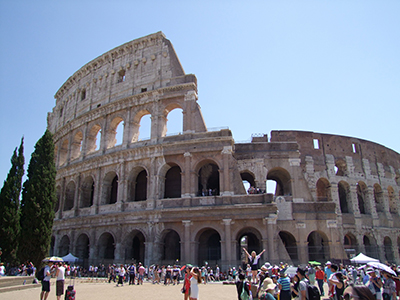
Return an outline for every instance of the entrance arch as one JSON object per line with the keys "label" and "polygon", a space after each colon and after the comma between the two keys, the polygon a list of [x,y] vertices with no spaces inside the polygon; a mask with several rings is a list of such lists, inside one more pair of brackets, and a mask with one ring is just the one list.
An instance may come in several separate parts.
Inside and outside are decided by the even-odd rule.
{"label": "entrance arch", "polygon": [[308,246],[309,261],[326,261],[329,257],[329,251],[328,240],[327,236],[323,233],[318,231],[312,231],[307,238]]}
{"label": "entrance arch", "polygon": [[113,260],[114,258],[115,246],[115,242],[114,238],[110,233],[106,232],[100,236],[98,243],[98,247],[99,255],[98,254],[99,259],[106,260]]}
{"label": "entrance arch", "polygon": [[64,235],[61,240],[60,243],[59,247],[58,256],[64,256],[68,254],[70,249],[70,240],[68,236],[66,235]]}
{"label": "entrance arch", "polygon": [[198,236],[198,265],[201,266],[206,262],[210,265],[220,264],[221,256],[221,238],[219,233],[215,229],[207,228],[202,230],[202,231]]}
{"label": "entrance arch", "polygon": [[85,234],[80,234],[77,240],[76,251],[76,253],[77,257],[81,259],[85,262],[89,257],[89,245],[90,245],[89,241],[89,237]]}
{"label": "entrance arch", "polygon": [[166,230],[164,233],[163,243],[162,245],[161,260],[162,260],[161,264],[166,265],[170,264],[171,265],[172,265],[176,263],[176,261],[180,261],[181,257],[181,251],[180,242],[181,242],[179,234],[175,231],[173,230]]}
{"label": "entrance arch", "polygon": [[262,242],[261,244],[262,237],[260,233],[257,229],[253,228],[244,228],[238,233],[237,238],[237,260],[240,261],[243,269],[247,269],[246,268],[248,262],[248,258],[243,249],[244,248],[251,254],[252,251],[255,251],[257,255],[262,251]]}
{"label": "entrance arch", "polygon": [[290,233],[286,231],[280,231],[279,233],[279,237],[281,238],[283,245],[284,245],[287,252],[294,265],[297,265],[299,261],[298,254],[297,245],[295,237]]}
{"label": "entrance arch", "polygon": [[129,234],[128,239],[127,245],[125,253],[125,259],[128,261],[136,262],[137,263],[141,262],[142,264],[144,263],[145,255],[145,237],[142,232],[138,230],[134,230]]}

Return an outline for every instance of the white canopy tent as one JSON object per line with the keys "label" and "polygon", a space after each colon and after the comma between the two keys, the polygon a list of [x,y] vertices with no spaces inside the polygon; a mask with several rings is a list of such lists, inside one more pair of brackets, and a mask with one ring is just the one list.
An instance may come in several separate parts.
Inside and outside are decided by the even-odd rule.
{"label": "white canopy tent", "polygon": [[74,255],[70,253],[68,254],[67,255],[62,257],[62,259],[66,262],[76,262],[79,258],[74,256]]}
{"label": "white canopy tent", "polygon": [[369,262],[379,262],[379,260],[374,258],[369,257],[362,253],[359,253],[359,254],[351,259],[349,260],[353,263],[362,264],[367,264]]}

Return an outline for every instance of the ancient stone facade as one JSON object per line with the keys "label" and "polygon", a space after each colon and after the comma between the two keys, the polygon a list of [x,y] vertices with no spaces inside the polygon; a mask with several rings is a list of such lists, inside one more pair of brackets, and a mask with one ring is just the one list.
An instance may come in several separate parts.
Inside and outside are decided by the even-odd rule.
{"label": "ancient stone facade", "polygon": [[[166,264],[176,262],[202,265],[206,261],[212,265],[217,263],[224,269],[241,264],[243,257],[242,247],[259,252],[264,248],[263,261],[301,263],[311,260],[346,259],[354,253],[363,252],[381,260],[399,263],[400,233],[400,155],[384,146],[357,138],[298,131],[273,131],[269,140],[267,135],[255,137],[248,143],[235,143],[230,130],[224,129],[214,131],[207,129],[198,104],[196,76],[185,73],[169,40],[160,32],[127,43],[104,54],[85,65],[68,79],[56,94],[56,105],[48,116],[48,128],[55,134],[58,201],[53,229],[52,254],[63,255],[72,252],[86,263],[135,262]],[[182,130],[179,134],[167,135],[168,116],[173,109],[182,111]],[[145,116],[151,116],[151,136],[143,140],[140,133],[141,122]],[[275,193],[265,193],[267,180],[276,183]],[[247,194],[242,181],[246,182],[259,193]],[[123,139],[118,143],[116,133],[123,129]]]}

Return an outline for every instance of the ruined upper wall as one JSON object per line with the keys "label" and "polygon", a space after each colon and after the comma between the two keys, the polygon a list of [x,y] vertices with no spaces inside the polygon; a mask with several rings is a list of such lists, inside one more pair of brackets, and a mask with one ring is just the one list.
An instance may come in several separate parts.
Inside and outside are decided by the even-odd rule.
{"label": "ruined upper wall", "polygon": [[107,52],[86,64],[71,76],[61,87],[55,95],[56,105],[48,116],[48,128],[54,132],[55,128],[59,128],[75,118],[85,113],[115,100],[165,87],[188,83],[198,84],[195,75],[185,75],[182,67],[171,43],[161,31],[126,43]]}
{"label": "ruined upper wall", "polygon": [[353,172],[361,174],[366,172],[366,164],[370,169],[371,175],[378,175],[380,166],[384,167],[385,177],[391,177],[394,173],[400,176],[400,154],[388,148],[373,142],[353,137],[349,137],[337,135],[326,134],[304,131],[271,131],[271,142],[297,142],[299,146],[300,155],[304,163],[305,156],[310,156],[313,158],[316,171],[321,171],[326,169],[326,155],[332,155],[336,161],[341,160],[346,161],[346,157],[351,157],[355,168]]}

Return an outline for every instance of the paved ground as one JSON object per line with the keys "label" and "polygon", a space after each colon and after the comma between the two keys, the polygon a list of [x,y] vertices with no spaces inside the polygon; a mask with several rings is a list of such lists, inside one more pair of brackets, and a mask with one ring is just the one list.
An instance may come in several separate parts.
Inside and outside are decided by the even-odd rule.
{"label": "paved ground", "polygon": [[[127,285],[116,287],[115,283],[90,283],[76,282],[75,285],[76,295],[76,299],[105,299],[109,300],[134,299],[158,299],[163,300],[182,299],[184,298],[180,291],[182,284],[178,286],[173,286],[155,285],[146,282],[142,285],[131,286]],[[211,299],[220,300],[233,300],[237,299],[236,289],[234,285],[224,285],[221,283],[210,283],[206,285],[200,285],[199,290],[199,299],[207,300]],[[41,289],[39,284],[38,287],[29,289],[2,293],[0,297],[1,300],[38,299],[39,299]],[[55,286],[52,284],[48,300],[56,300],[55,291]]]}

